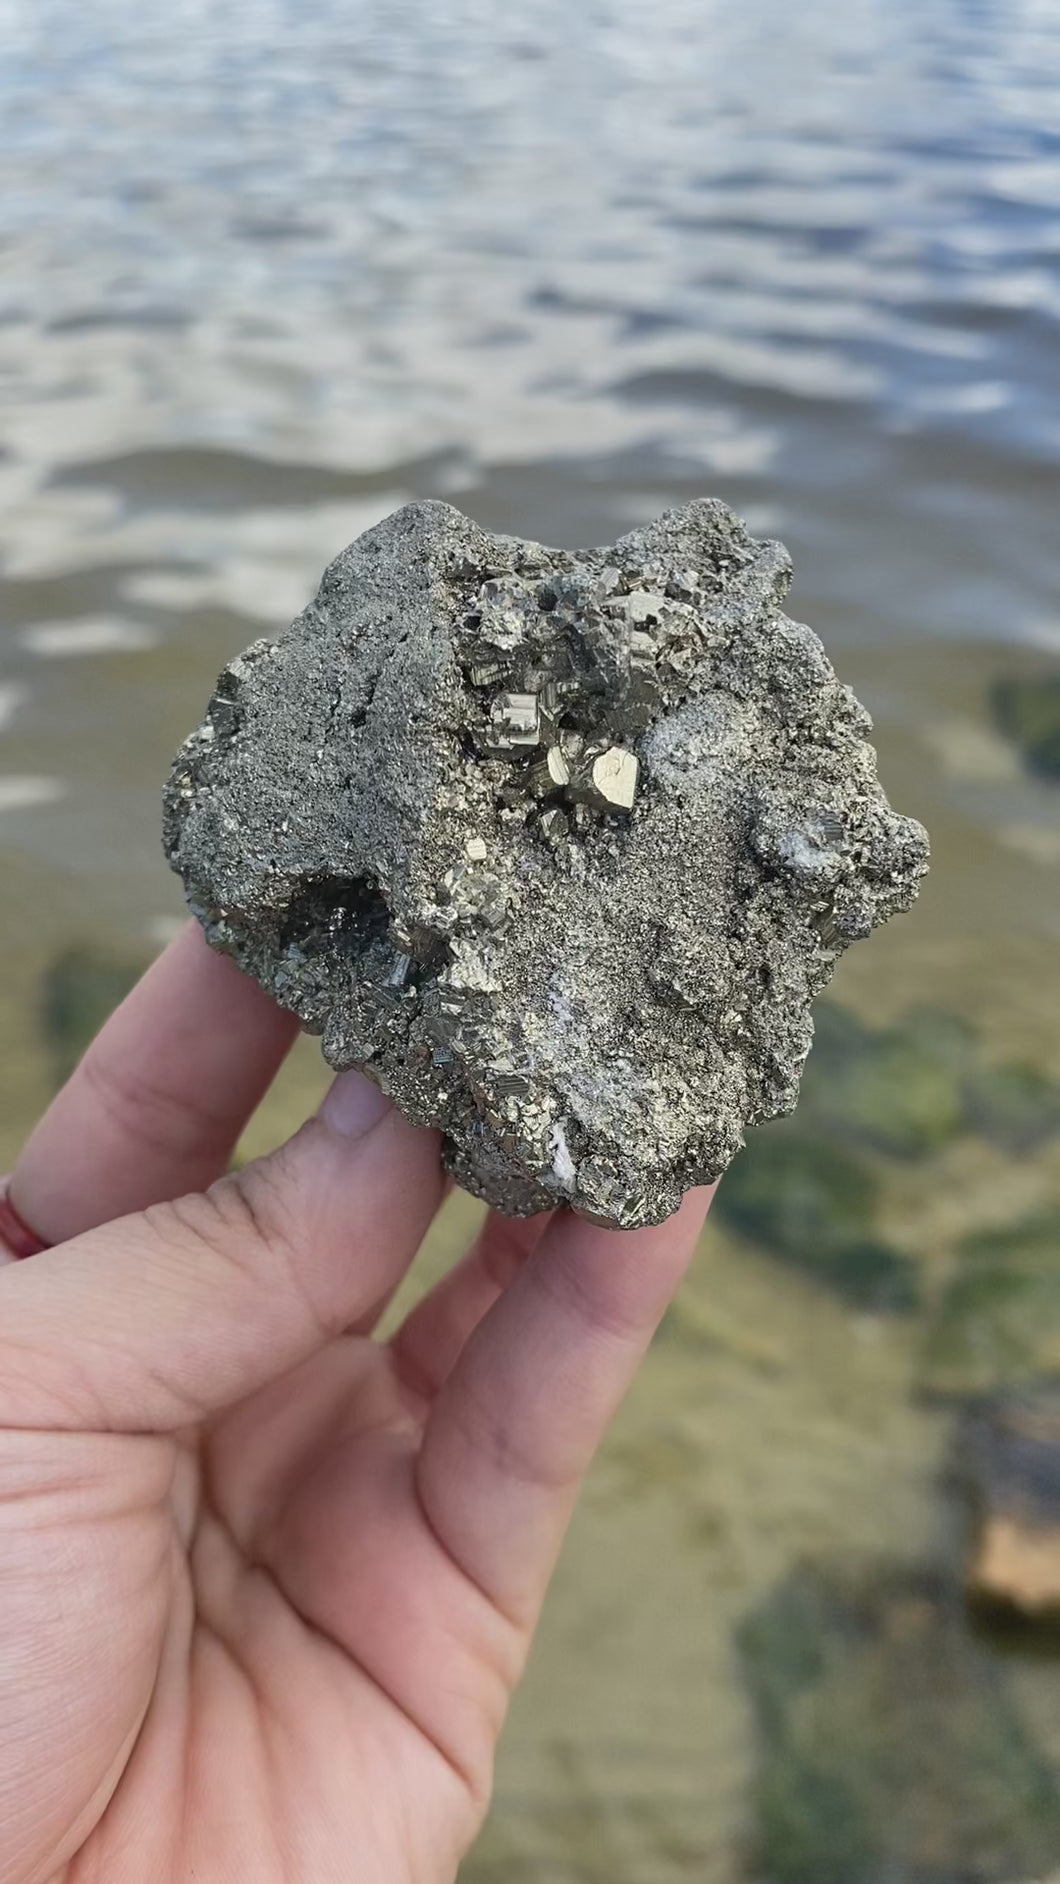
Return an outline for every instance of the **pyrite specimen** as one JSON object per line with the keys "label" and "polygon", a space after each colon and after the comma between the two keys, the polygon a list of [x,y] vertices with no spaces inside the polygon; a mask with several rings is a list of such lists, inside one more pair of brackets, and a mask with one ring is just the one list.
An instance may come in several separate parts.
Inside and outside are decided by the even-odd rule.
{"label": "pyrite specimen", "polygon": [[848,944],[912,902],[928,856],[923,827],[892,812],[877,781],[868,715],[836,677],[814,633],[781,613],[791,565],[782,545],[754,540],[723,503],[704,499],[604,548],[576,554],[486,533],[443,502],[411,503],[359,538],[326,571],[317,597],[284,635],[255,643],[223,672],[202,724],[179,751],[165,795],[165,850],[208,937],[321,1037],[332,1067],[363,1066],[413,1121],[441,1129],[446,1164],[460,1184],[513,1216],[564,1204],[623,1228],[663,1220],[689,1187],[718,1176],[741,1145],[746,1126],[791,1110],[812,1036],[810,1004]]}

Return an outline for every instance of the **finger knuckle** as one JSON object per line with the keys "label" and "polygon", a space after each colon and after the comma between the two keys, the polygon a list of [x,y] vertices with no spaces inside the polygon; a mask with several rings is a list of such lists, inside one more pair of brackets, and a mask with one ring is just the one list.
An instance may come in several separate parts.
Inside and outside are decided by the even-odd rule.
{"label": "finger knuckle", "polygon": [[153,1208],[145,1215],[157,1239],[207,1249],[215,1266],[223,1264],[257,1291],[267,1289],[286,1299],[316,1339],[326,1340],[341,1332],[349,1315],[344,1304],[331,1305],[328,1288],[314,1285],[313,1249],[315,1238],[313,1215],[296,1172],[286,1167],[281,1152],[226,1175],[208,1189]]}
{"label": "finger knuckle", "polygon": [[586,1338],[609,1346],[626,1347],[639,1345],[645,1336],[644,1316],[636,1291],[629,1288],[617,1271],[608,1274],[585,1267],[569,1251],[551,1252],[550,1260],[533,1265],[530,1272],[532,1281],[541,1295],[566,1318],[572,1318]]}
{"label": "finger knuckle", "polygon": [[194,1193],[154,1208],[147,1213],[156,1232],[168,1237],[174,1234],[208,1248],[215,1257],[259,1273],[272,1264],[287,1266],[293,1259],[293,1248],[298,1236],[297,1216],[264,1166],[252,1166],[230,1173],[202,1193]]}
{"label": "finger knuckle", "polygon": [[221,1126],[209,1108],[197,1101],[192,1105],[145,1072],[117,1062],[98,1044],[90,1048],[74,1077],[80,1080],[93,1106],[99,1109],[121,1139],[150,1151],[164,1151],[171,1156],[175,1148],[186,1157],[214,1144]]}
{"label": "finger knuckle", "polygon": [[528,1259],[529,1249],[526,1231],[521,1226],[517,1227],[509,1220],[497,1217],[491,1220],[482,1240],[481,1249],[482,1266],[487,1279],[500,1294],[505,1292]]}

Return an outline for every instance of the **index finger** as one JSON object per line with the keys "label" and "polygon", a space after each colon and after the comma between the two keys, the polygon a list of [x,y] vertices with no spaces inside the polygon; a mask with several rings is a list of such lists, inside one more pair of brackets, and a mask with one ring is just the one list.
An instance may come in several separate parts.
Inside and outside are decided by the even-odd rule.
{"label": "index finger", "polygon": [[605,1230],[562,1211],[507,1291],[476,1328],[434,1403],[418,1462],[417,1485],[427,1519],[451,1556],[494,1603],[522,1626],[531,1626],[541,1603],[581,1480],[690,1261],[714,1186],[688,1193],[679,1212],[665,1224],[631,1232]]}
{"label": "index finger", "polygon": [[57,1243],[147,1206],[208,1187],[226,1168],[236,1141],[292,1044],[298,1025],[229,960],[209,949],[197,923],[189,923],[112,1015],[30,1137],[11,1176],[11,1200],[20,1214],[48,1243]]}

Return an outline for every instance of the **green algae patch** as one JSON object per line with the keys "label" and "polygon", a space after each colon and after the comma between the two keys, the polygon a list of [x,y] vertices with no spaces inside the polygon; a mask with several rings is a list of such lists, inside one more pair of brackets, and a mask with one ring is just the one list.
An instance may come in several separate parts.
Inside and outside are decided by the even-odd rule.
{"label": "green algae patch", "polygon": [[793,1262],[858,1306],[889,1312],[905,1312],[917,1306],[918,1274],[913,1260],[875,1234],[873,1226],[879,1199],[879,1179],[870,1164],[847,1147],[806,1130],[784,1128],[760,1135],[731,1169],[719,1191],[715,1208],[723,1221],[771,1253]]}
{"label": "green algae patch", "polygon": [[996,681],[991,692],[991,706],[996,725],[1018,748],[1029,769],[1048,778],[1060,779],[1060,673],[1025,678],[1007,677]]}
{"label": "green algae patch", "polygon": [[822,1003],[815,1016],[815,1041],[804,1079],[803,1107],[815,1120],[840,1136],[900,1159],[928,1156],[955,1138],[966,1125],[962,1078],[975,1053],[974,1034],[956,1017],[934,1008],[913,1008],[894,1027],[874,1031],[832,1003]]}
{"label": "green algae patch", "polygon": [[1060,1376],[1060,1208],[1027,1217],[1013,1224],[977,1233],[966,1239],[958,1252],[957,1268],[935,1309],[926,1337],[922,1383],[928,1391],[954,1397],[974,1396]]}
{"label": "green algae patch", "polygon": [[800,1103],[801,1115],[846,1141],[898,1160],[926,1159],[964,1134],[980,1135],[1009,1155],[1023,1155],[1060,1130],[1060,1084],[1041,1068],[1024,1061],[993,1063],[984,1060],[976,1030],[959,1015],[934,1005],[915,1005],[888,1028],[874,1029],[833,1002],[821,1002],[816,1009],[814,1045],[804,1074]]}
{"label": "green algae patch", "polygon": [[1025,1062],[1009,1062],[997,1066],[983,1065],[972,1070],[965,1081],[965,1098],[970,1126],[1002,1151],[1018,1156],[1031,1152],[1060,1129],[1060,1084],[1037,1067]]}

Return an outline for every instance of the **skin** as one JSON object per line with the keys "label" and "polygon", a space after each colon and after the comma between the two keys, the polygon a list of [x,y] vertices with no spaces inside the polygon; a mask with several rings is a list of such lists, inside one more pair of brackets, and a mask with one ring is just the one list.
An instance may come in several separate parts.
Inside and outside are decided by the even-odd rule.
{"label": "skin", "polygon": [[12,1202],[57,1248],[0,1270],[0,1884],[349,1884],[444,1884],[473,1840],[488,1804],[495,1744],[522,1668],[581,1480],[689,1260],[709,1198],[696,1192],[664,1227],[612,1233],[563,1213],[516,1224],[491,1217],[477,1243],[386,1344],[371,1333],[412,1259],[444,1192],[435,1137],[411,1128],[358,1073],[339,1076],[317,1114],[277,1153],[223,1176],[239,1133],[291,1044],[294,1025],[190,927],[159,960],[106,1027],[27,1145],[12,1178]]}

